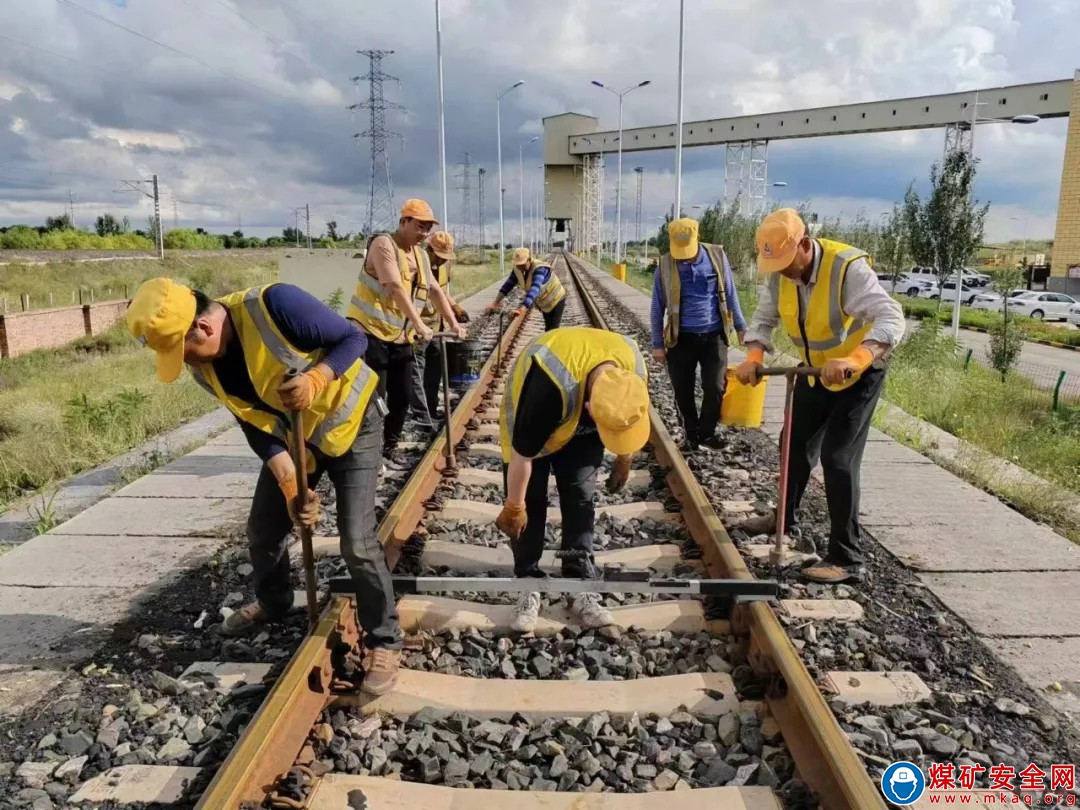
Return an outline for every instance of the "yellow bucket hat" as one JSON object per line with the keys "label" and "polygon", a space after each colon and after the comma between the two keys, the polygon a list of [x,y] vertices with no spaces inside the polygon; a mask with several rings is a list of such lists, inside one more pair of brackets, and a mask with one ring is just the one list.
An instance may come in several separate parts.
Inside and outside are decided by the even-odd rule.
{"label": "yellow bucket hat", "polygon": [[125,321],[130,333],[143,344],[153,349],[157,355],[157,378],[163,382],[172,383],[180,374],[184,361],[184,340],[195,318],[196,302],[192,289],[166,278],[156,278],[144,282],[136,292],[125,314]]}
{"label": "yellow bucket hat", "polygon": [[592,385],[589,410],[604,446],[616,455],[626,455],[634,453],[641,449],[649,439],[651,428],[649,417],[649,396],[646,382],[635,373],[614,367],[607,367],[598,374]]}

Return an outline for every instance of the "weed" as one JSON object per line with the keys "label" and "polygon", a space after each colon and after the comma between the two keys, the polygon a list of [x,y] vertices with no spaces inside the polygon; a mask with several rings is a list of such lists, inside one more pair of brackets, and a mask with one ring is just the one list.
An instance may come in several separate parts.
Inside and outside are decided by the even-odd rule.
{"label": "weed", "polygon": [[344,290],[339,286],[324,302],[328,307],[336,312],[340,312],[345,300]]}
{"label": "weed", "polygon": [[44,491],[39,495],[40,503],[31,504],[28,508],[29,513],[34,522],[34,529],[35,535],[45,534],[54,528],[60,521],[55,513],[54,501],[59,489],[55,487],[47,499]]}
{"label": "weed", "polygon": [[74,431],[86,429],[98,433],[103,433],[118,424],[125,424],[133,420],[140,408],[149,401],[149,396],[140,390],[132,388],[122,390],[111,396],[95,401],[90,399],[84,391],[69,400],[64,418],[68,427]]}

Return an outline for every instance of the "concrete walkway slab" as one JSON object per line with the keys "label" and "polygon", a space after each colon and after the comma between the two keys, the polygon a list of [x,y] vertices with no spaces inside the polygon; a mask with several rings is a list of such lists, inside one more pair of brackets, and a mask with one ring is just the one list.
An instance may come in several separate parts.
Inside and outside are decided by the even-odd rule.
{"label": "concrete walkway slab", "polygon": [[1075,598],[1080,591],[1080,571],[1044,572],[943,573],[923,574],[919,577],[932,592],[942,600],[980,635],[1023,637],[1037,636],[1056,637],[1080,637],[1080,600]]}
{"label": "concrete walkway slab", "polygon": [[253,456],[250,460],[225,457],[202,456],[195,458],[185,458],[143,477],[114,493],[114,497],[168,498],[172,499],[191,498],[251,498],[262,464]]}
{"label": "concrete walkway slab", "polygon": [[204,562],[225,542],[218,538],[182,538],[155,536],[99,536],[45,535],[5,555],[0,570],[0,585],[35,587],[106,587],[120,585],[131,587],[151,585],[164,580],[183,570],[195,567]]}
{"label": "concrete walkway slab", "polygon": [[50,534],[81,535],[195,537],[222,537],[246,521],[250,506],[248,499],[197,499],[176,499],[163,506],[161,500],[156,498],[109,498],[53,530]]}
{"label": "concrete walkway slab", "polygon": [[[1080,637],[1058,639],[1042,638],[995,639],[988,642],[997,655],[1010,665],[1054,707],[1080,722]],[[1060,692],[1052,688],[1055,683],[1061,686]]]}

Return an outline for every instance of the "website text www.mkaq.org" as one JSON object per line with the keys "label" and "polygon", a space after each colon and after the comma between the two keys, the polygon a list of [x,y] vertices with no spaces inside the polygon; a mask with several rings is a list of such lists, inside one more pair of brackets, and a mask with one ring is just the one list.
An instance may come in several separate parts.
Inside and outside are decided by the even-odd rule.
{"label": "website text www.mkaq.org", "polygon": [[960,790],[956,791],[927,791],[924,798],[927,805],[950,806],[1006,806],[1029,807],[1080,807],[1080,796],[1070,793],[1048,793],[1039,795],[1010,793],[1004,790],[975,790],[971,791]]}

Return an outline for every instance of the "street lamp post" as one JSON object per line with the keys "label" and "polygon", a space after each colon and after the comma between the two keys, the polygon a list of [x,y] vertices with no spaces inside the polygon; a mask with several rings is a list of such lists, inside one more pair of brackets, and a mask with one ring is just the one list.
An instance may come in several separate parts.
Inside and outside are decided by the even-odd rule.
{"label": "street lamp post", "polygon": [[[520,246],[525,246],[524,209],[524,185],[523,162],[523,147],[527,144],[523,143],[519,145],[519,209],[520,231]],[[539,135],[526,142],[530,144],[539,140]]]}
{"label": "street lamp post", "polygon": [[679,9],[678,79],[677,100],[676,149],[675,182],[675,194],[674,217],[677,218],[681,217],[681,184],[682,162],[683,122],[684,59],[685,5],[685,0],[680,0]]}
{"label": "street lamp post", "polygon": [[1026,249],[1027,233],[1028,215],[1026,214],[1022,217],[1010,217],[1011,220],[1018,221],[1023,221],[1022,252],[1022,263],[1026,272]]}
{"label": "street lamp post", "polygon": [[[969,155],[973,156],[975,128],[978,124],[997,123],[1033,124],[1041,120],[1039,116],[1031,114],[1022,114],[1006,118],[978,118],[978,107],[988,104],[978,100],[979,93],[975,91],[970,124],[970,138]],[[952,337],[959,339],[961,297],[963,273],[963,265],[957,265],[955,281],[955,295],[952,314]]]}
{"label": "street lamp post", "polygon": [[621,263],[621,245],[622,241],[621,222],[621,192],[622,170],[622,142],[621,138],[623,127],[623,97],[630,92],[650,84],[649,79],[619,91],[613,89],[594,79],[591,84],[615,94],[619,98],[618,150],[617,173],[616,207],[615,242],[615,264]]}
{"label": "street lamp post", "polygon": [[501,100],[504,95],[524,84],[524,80],[519,80],[497,95],[497,148],[499,213],[500,239],[498,247],[499,255],[500,274],[505,274],[505,240],[503,170],[501,151]]}
{"label": "street lamp post", "polygon": [[445,139],[444,93],[443,78],[443,66],[441,44],[441,25],[440,4],[439,0],[435,0],[435,13],[437,57],[438,123],[438,141],[442,208],[440,213],[443,219],[444,227],[449,230],[448,194],[447,187]]}
{"label": "street lamp post", "polygon": [[[779,181],[771,183],[771,187],[784,188],[789,184],[785,181]],[[766,210],[768,202],[766,197]],[[778,200],[783,198],[777,197]]]}

